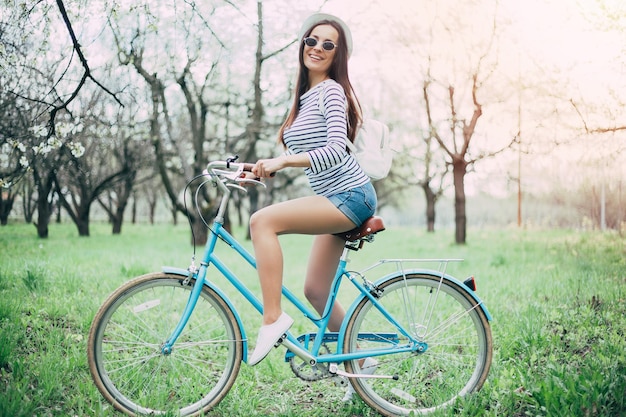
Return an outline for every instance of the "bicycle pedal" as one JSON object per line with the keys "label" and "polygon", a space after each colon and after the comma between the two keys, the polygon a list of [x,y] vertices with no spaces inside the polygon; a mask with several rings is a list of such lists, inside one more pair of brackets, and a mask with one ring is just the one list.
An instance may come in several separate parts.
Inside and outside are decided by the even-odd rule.
{"label": "bicycle pedal", "polygon": [[332,381],[336,387],[337,386],[343,388],[347,387],[349,385],[348,380],[344,377],[337,375],[333,377],[332,376]]}
{"label": "bicycle pedal", "polygon": [[275,348],[279,347],[283,342],[286,338],[287,337],[286,333],[280,337],[274,345]]}

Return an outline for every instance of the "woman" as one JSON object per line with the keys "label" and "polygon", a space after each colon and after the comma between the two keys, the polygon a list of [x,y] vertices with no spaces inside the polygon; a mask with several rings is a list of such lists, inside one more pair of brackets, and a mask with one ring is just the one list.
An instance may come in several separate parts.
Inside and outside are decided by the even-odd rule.
{"label": "woman", "polygon": [[[347,61],[352,51],[351,33],[345,23],[335,16],[324,14],[315,14],[306,20],[300,33],[299,60],[300,64],[295,97],[291,111],[279,132],[279,140],[286,148],[286,152],[277,158],[259,160],[251,171],[259,177],[267,177],[283,168],[292,167],[304,168],[315,195],[283,202],[266,207],[253,214],[250,221],[251,235],[255,253],[264,306],[262,326],[258,335],[256,346],[249,360],[249,365],[255,365],[264,358],[279,339],[294,322],[281,308],[281,291],[283,271],[283,260],[278,235],[294,233],[316,235],[310,256],[305,283],[305,295],[317,311],[322,315],[330,291],[330,287],[345,242],[332,234],[350,230],[360,225],[376,211],[376,195],[370,180],[346,149],[346,141],[354,141],[356,127],[361,121],[360,106],[349,81]],[[338,331],[346,312],[337,302],[333,307],[328,327],[330,331]],[[320,94],[323,98],[323,106],[319,106]]]}

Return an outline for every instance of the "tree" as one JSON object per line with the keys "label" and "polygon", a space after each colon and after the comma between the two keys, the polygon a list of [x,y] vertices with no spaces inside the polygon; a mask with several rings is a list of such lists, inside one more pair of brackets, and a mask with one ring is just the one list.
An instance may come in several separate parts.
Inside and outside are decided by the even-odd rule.
{"label": "tree", "polygon": [[12,209],[17,193],[14,189],[10,188],[5,190],[0,188],[0,225],[3,226],[7,225],[8,221],[8,217]]}
{"label": "tree", "polygon": [[[184,203],[179,200],[177,183],[181,176],[191,177],[191,171],[201,172],[205,161],[205,155],[204,148],[206,139],[207,119],[209,112],[208,104],[203,96],[204,92],[209,86],[210,77],[208,72],[204,78],[204,84],[199,86],[190,78],[191,67],[196,60],[189,58],[181,74],[176,77],[176,82],[179,86],[184,96],[190,124],[188,128],[183,130],[190,132],[190,148],[193,161],[191,168],[186,164],[182,164],[178,167],[171,167],[170,162],[174,159],[182,160],[187,153],[184,144],[174,137],[174,130],[166,96],[166,82],[159,77],[156,72],[149,70],[144,60],[145,47],[140,44],[139,33],[128,48],[124,48],[121,44],[121,40],[116,36],[121,64],[132,66],[143,79],[149,87],[152,107],[149,123],[149,130],[155,157],[156,165],[164,187],[172,205],[176,210],[181,212],[190,219],[195,244],[201,244],[207,241],[207,231],[200,217],[210,212],[210,204],[201,209],[200,216],[188,209]],[[193,196],[198,186],[193,183],[190,191]],[[204,194],[205,201],[210,201],[208,195]]]}
{"label": "tree", "polygon": [[[112,182],[111,186],[105,193],[108,202],[103,201],[102,196],[98,196],[98,201],[107,213],[112,224],[112,234],[121,234],[125,210],[128,205],[134,190],[140,184],[150,179],[154,173],[151,166],[152,155],[145,150],[149,145],[149,137],[144,126],[135,124],[133,114],[129,114],[130,120],[124,118],[125,113],[120,112],[115,124],[116,128],[111,133],[112,142],[110,147],[112,162],[116,167],[121,167],[124,174],[120,176],[118,180]],[[143,172],[144,178],[138,178]]]}
{"label": "tree", "polygon": [[80,159],[84,151],[82,144],[72,140],[72,135],[79,127],[72,122],[56,123],[55,130],[55,136],[47,137],[47,129],[43,127],[34,130],[33,139],[38,137],[41,141],[27,151],[29,163],[28,167],[31,172],[36,193],[37,218],[35,224],[39,238],[47,238],[49,231],[48,227],[54,208],[56,188],[58,188],[57,175],[58,170],[68,162],[68,158]]}
{"label": "tree", "polygon": [[[120,103],[115,94],[111,92],[93,76],[62,0],[56,0],[56,16],[54,6],[42,1],[31,6],[7,8],[7,18],[2,20],[0,32],[8,62],[3,68],[6,77],[2,77],[3,95],[16,103],[15,108],[23,109],[31,117],[25,121],[29,130],[8,138],[6,132],[0,132],[0,146],[11,141],[13,148],[19,149],[8,157],[18,158],[19,162],[9,174],[3,172],[0,181],[4,187],[13,184],[28,172],[32,173],[37,195],[37,220],[36,224],[38,235],[43,238],[48,237],[48,225],[52,208],[55,172],[65,161],[66,156],[80,153],[72,142],[65,142],[64,133],[60,132],[58,119],[71,114],[73,102],[80,94],[82,88],[90,81]],[[58,27],[56,17],[60,17],[60,21],[70,42],[66,44],[61,37],[54,45],[49,42]],[[55,52],[59,52],[55,60],[49,59]],[[33,31],[31,25],[36,25],[39,31]],[[78,59],[77,66],[72,59],[75,55]],[[52,51],[52,46],[56,47],[57,51]],[[32,62],[41,63],[39,67]]]}
{"label": "tree", "polygon": [[[149,91],[150,134],[158,171],[171,206],[189,218],[196,244],[206,242],[207,232],[203,219],[213,214],[217,203],[206,187],[200,188],[201,201],[200,214],[188,209],[178,192],[186,180],[201,172],[208,160],[238,154],[241,161],[253,161],[274,151],[274,138],[272,134],[278,124],[269,121],[265,111],[263,79],[263,66],[271,59],[278,56],[295,42],[293,37],[268,53],[264,51],[265,39],[262,2],[256,2],[256,22],[252,36],[241,31],[232,34],[232,28],[213,22],[223,22],[225,15],[232,19],[250,12],[243,9],[247,4],[218,6],[189,4],[185,10],[179,10],[181,16],[187,16],[183,21],[170,22],[171,16],[153,15],[151,10],[145,11],[154,19],[155,25],[137,24],[131,34],[123,29],[125,20],[122,13],[118,13],[117,20],[110,19],[109,25],[115,37],[120,63],[134,70]],[[255,48],[254,54],[244,54],[246,59],[253,59],[247,67],[251,79],[250,83],[231,83],[233,63],[223,59],[243,45],[250,44],[253,35]],[[247,199],[250,211],[255,211],[262,203],[257,189],[250,188]],[[168,32],[170,26],[184,33],[185,49],[170,44],[169,38],[179,36]],[[156,59],[148,46],[159,41],[163,54]],[[191,195],[196,195],[198,184],[191,183],[188,188]],[[288,180],[280,185],[290,184]],[[273,181],[274,190],[278,189]]]}
{"label": "tree", "polygon": [[[32,106],[18,94],[19,88],[30,87],[37,88],[36,84],[28,75],[28,71],[18,71],[15,64],[27,58],[28,43],[18,36],[19,24],[10,20],[0,22],[0,77],[0,224],[6,225],[15,200],[19,193],[19,182],[27,175],[30,164],[28,153],[28,139],[31,133],[30,126],[31,120],[38,110],[36,106]],[[16,18],[15,10],[8,14],[10,18]]]}
{"label": "tree", "polygon": [[[444,189],[444,180],[448,172],[448,164],[445,164],[445,169],[436,169],[435,147],[438,143],[437,138],[437,132],[431,110],[431,105],[429,92],[430,80],[426,79],[423,84],[422,92],[425,105],[425,110],[428,123],[428,130],[423,137],[425,146],[423,161],[423,173],[418,183],[424,192],[426,201],[426,208],[427,232],[434,232],[435,228],[436,212],[436,204],[438,199],[443,195]],[[433,182],[439,179],[437,185],[433,188]]]}
{"label": "tree", "polygon": [[[97,120],[98,111],[95,104],[102,100],[96,93],[91,102],[84,105],[88,113],[82,116],[80,127],[71,132],[72,142],[81,144],[85,150],[83,155],[78,155],[66,146],[61,146],[60,151],[67,161],[63,166],[56,170],[53,175],[55,190],[61,204],[76,225],[80,236],[89,236],[89,229],[91,206],[105,192],[121,182],[128,181],[131,187],[136,174],[137,166],[132,156],[129,156],[128,145],[123,139],[121,147],[113,137],[117,129],[115,124],[108,123],[104,120]],[[113,157],[116,152],[118,158]]]}
{"label": "tree", "polygon": [[[455,240],[459,245],[466,242],[467,224],[465,179],[469,169],[482,159],[493,156],[509,148],[515,141],[514,135],[510,140],[492,144],[486,143],[486,130],[478,130],[478,123],[483,115],[485,103],[494,104],[507,100],[506,93],[497,91],[503,81],[495,77],[498,61],[497,35],[498,31],[498,1],[459,2],[449,7],[433,3],[432,7],[424,6],[416,15],[419,22],[411,20],[411,26],[399,26],[397,37],[405,46],[406,52],[415,62],[410,75],[411,84],[416,90],[413,106],[417,107],[418,117],[413,117],[420,125],[414,130],[424,132],[422,145],[419,149],[423,156],[417,160],[419,176],[418,183],[425,193],[427,205],[427,222],[429,230],[434,223],[436,200],[443,192],[448,171],[452,171],[452,185],[454,189]],[[473,16],[471,32],[467,24],[467,16]],[[489,7],[493,12],[484,13]],[[419,109],[418,104],[423,104],[423,109]]]}
{"label": "tree", "polygon": [[[88,236],[91,206],[102,194],[122,183],[132,189],[137,170],[142,167],[141,141],[137,139],[136,132],[128,133],[133,124],[121,120],[122,108],[96,89],[88,100],[82,96],[76,101],[79,105],[73,116],[65,112],[62,118],[64,122],[55,125],[56,136],[34,148],[33,171],[40,194],[43,186],[51,187],[49,191],[43,190],[54,195],[56,201],[39,198],[40,204],[38,210],[40,219],[44,213],[49,217],[39,224],[47,225],[53,206],[63,207],[76,225],[80,236]],[[42,126],[39,130],[41,136],[45,138],[47,129]],[[46,173],[45,182],[38,178],[40,172]],[[44,164],[54,161],[53,169]],[[116,224],[113,228],[121,229],[121,224]],[[119,212],[116,216],[122,221]],[[44,208],[40,207],[44,204],[48,205]]]}

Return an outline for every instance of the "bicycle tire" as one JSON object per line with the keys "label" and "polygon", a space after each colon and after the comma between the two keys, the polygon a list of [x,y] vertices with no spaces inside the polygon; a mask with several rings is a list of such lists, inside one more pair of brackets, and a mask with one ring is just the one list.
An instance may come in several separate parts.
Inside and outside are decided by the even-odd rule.
{"label": "bicycle tire", "polygon": [[94,317],[88,338],[88,364],[95,384],[104,397],[117,409],[129,415],[169,415],[192,416],[207,412],[221,401],[231,388],[239,372],[243,354],[241,331],[232,311],[222,297],[205,285],[192,315],[170,354],[162,354],[161,347],[177,324],[195,284],[195,278],[183,286],[184,276],[162,273],[154,273],[135,278],[122,286],[107,298]]}
{"label": "bicycle tire", "polygon": [[[427,414],[451,405],[459,397],[480,389],[487,377],[491,363],[493,346],[490,326],[487,317],[474,298],[461,286],[450,280],[426,273],[414,273],[392,277],[378,287],[380,296],[377,301],[406,329],[410,330],[420,341],[427,343],[427,349],[422,353],[394,353],[374,358],[379,362],[375,375],[398,376],[397,380],[383,379],[350,378],[350,382],[361,398],[371,407],[386,416],[398,416]],[[407,344],[409,339],[402,336],[397,330],[379,311],[369,299],[365,297],[354,309],[347,324],[344,353]],[[345,362],[346,372],[357,374],[361,372],[358,359]]]}

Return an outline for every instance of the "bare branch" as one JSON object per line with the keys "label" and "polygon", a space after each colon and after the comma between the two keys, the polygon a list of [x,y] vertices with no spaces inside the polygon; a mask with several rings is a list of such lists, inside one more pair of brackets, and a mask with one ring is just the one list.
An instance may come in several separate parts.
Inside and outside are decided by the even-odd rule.
{"label": "bare branch", "polygon": [[598,128],[590,130],[589,133],[596,133],[600,134],[605,133],[609,133],[626,130],[626,126],[618,126],[620,127],[606,128]]}
{"label": "bare branch", "polygon": [[263,61],[267,60],[272,57],[278,55],[290,47],[295,43],[300,41],[297,39],[289,43],[283,47],[272,52],[266,55],[262,56],[261,60]]}
{"label": "bare branch", "polygon": [[620,131],[626,131],[626,126],[619,126],[604,128],[597,128],[591,129],[588,125],[578,106],[573,99],[569,100],[576,112],[580,118],[583,124],[585,132],[589,134],[595,134],[612,133]]}
{"label": "bare branch", "polygon": [[579,116],[583,124],[585,131],[585,132],[589,133],[590,131],[588,126],[587,125],[586,121],[581,112],[576,104],[573,99],[570,99],[570,102],[574,108],[576,112]]}
{"label": "bare branch", "polygon": [[460,154],[464,156],[467,152],[471,138],[475,130],[478,120],[482,114],[482,105],[478,101],[477,95],[478,85],[477,81],[478,79],[478,71],[473,75],[472,94],[472,98],[474,106],[474,111],[471,119],[469,124],[463,123],[463,146]]}
{"label": "bare branch", "polygon": [[56,2],[73,44],[73,48],[79,58],[79,59],[84,70],[83,76],[69,98],[60,105],[54,106],[50,113],[50,118],[48,126],[48,137],[53,136],[55,132],[54,121],[55,123],[56,114],[67,107],[78,95],[85,83],[88,79],[92,81],[105,92],[114,98],[119,105],[123,107],[123,103],[118,99],[116,95],[109,90],[91,75],[91,70],[85,57],[82,51],[81,46],[77,38],[62,0],[57,0]]}

